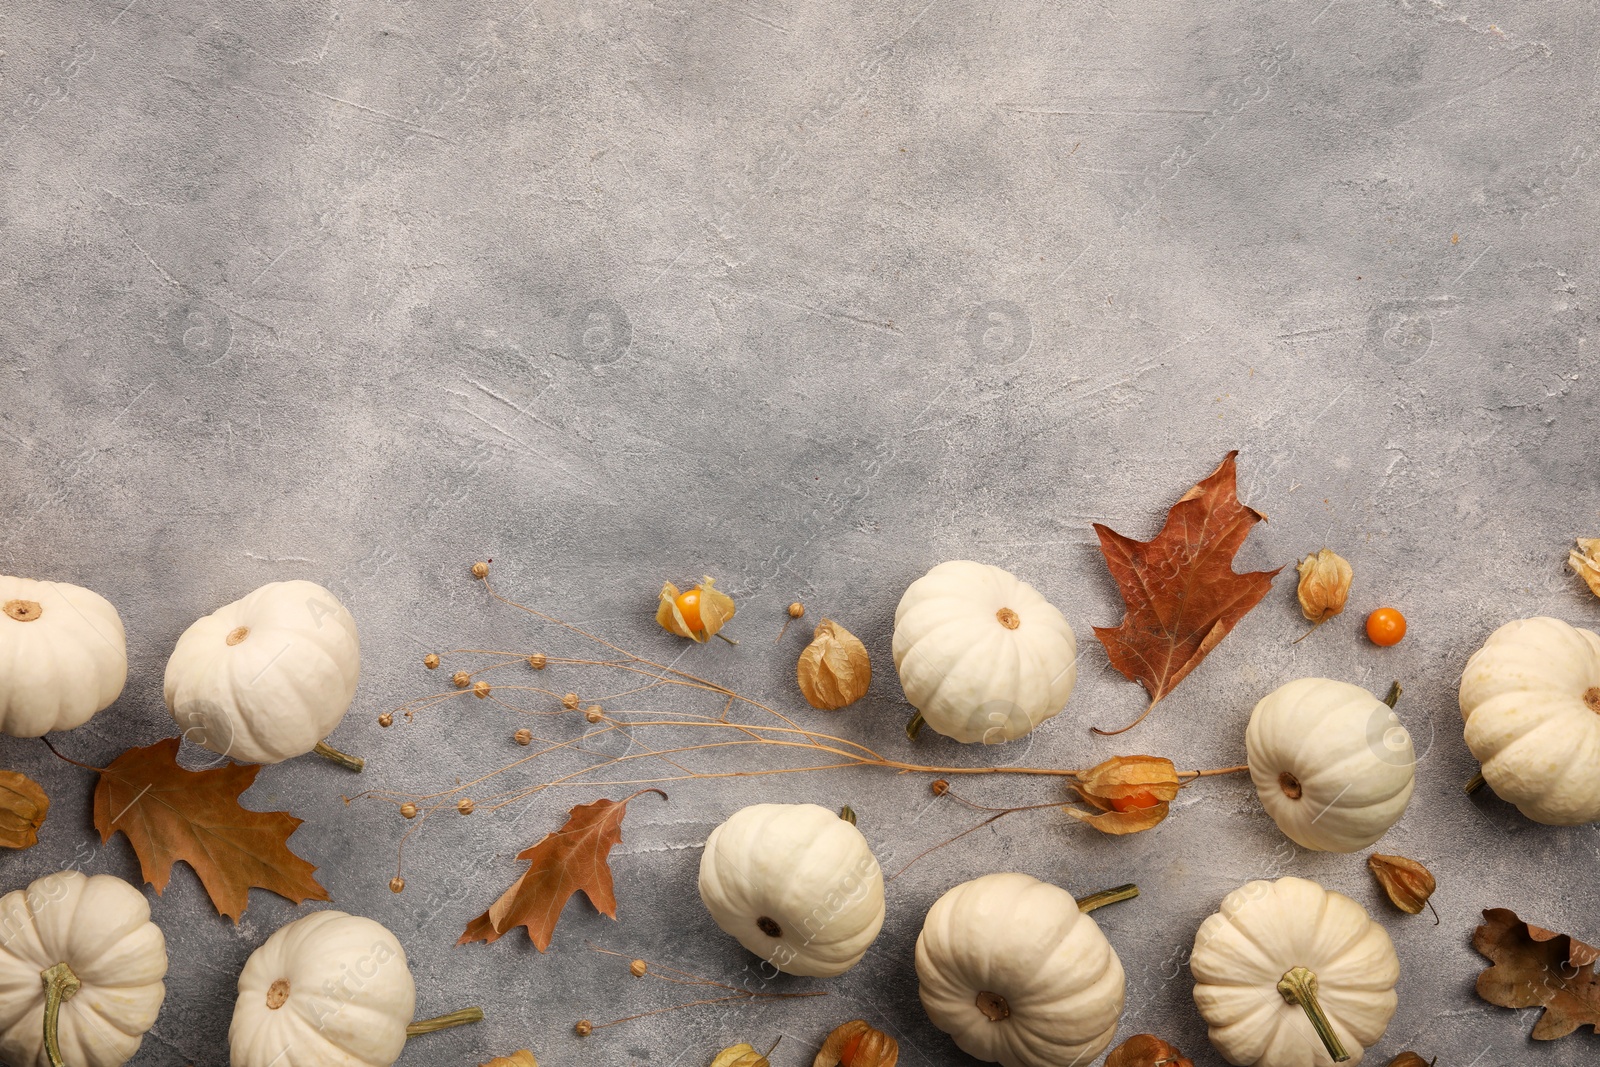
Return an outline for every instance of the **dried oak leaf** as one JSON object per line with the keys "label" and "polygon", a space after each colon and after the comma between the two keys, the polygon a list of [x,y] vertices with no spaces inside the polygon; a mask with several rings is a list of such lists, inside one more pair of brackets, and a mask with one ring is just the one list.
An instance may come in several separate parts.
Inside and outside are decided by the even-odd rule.
{"label": "dried oak leaf", "polygon": [[125,834],[139,859],[143,878],[162,894],[175,861],[185,861],[194,870],[217,910],[237,922],[247,906],[251,887],[266,889],[296,903],[332,898],[312,876],[317,867],[291,852],[286,842],[303,821],[285,812],[261,812],[242,808],[238,798],[254,781],[261,767],[228,762],[222,767],[199,771],[186,770],[176,763],[180,739],[170,738],[147,747],[129,749],[100,772],[93,799],[94,822],[104,844],[116,831]]}
{"label": "dried oak leaf", "polygon": [[[485,913],[471,921],[457,943],[482,942],[491,943],[520,925],[526,928],[530,939],[541,953],[548,948],[563,907],[579,889],[601,913],[615,920],[617,906],[607,857],[611,849],[621,841],[621,826],[630,798],[619,802],[603,799],[571,808],[565,825],[516,857],[530,862],[529,867]],[[645,790],[663,796],[660,790]]]}
{"label": "dried oak leaf", "polygon": [[1126,614],[1118,627],[1094,627],[1113,665],[1131,680],[1141,682],[1150,697],[1150,704],[1134,723],[1115,731],[1095,730],[1101,734],[1120,733],[1141,721],[1160,700],[1173,690],[1266,594],[1279,570],[1236,574],[1231,561],[1254,525],[1265,517],[1238,501],[1234,450],[1210,475],[1193,487],[1171,508],[1161,532],[1149,542],[1138,542],[1096,522],[1101,550],[1126,605]]}
{"label": "dried oak leaf", "polygon": [[1103,1067],[1194,1067],[1193,1061],[1185,1056],[1173,1045],[1150,1034],[1140,1034],[1131,1037],[1118,1046],[1106,1059]]}
{"label": "dried oak leaf", "polygon": [[1474,930],[1473,947],[1494,963],[1477,978],[1476,991],[1487,1002],[1507,1008],[1541,1007],[1545,1009],[1531,1032],[1533,1040],[1549,1040],[1562,1037],[1585,1025],[1600,1033],[1600,976],[1595,968],[1600,951],[1569,936],[1527,924],[1509,909],[1488,909],[1483,912],[1486,922]]}
{"label": "dried oak leaf", "polygon": [[38,784],[26,775],[10,770],[0,770],[0,848],[15,849],[26,849],[36,844],[38,831],[46,818],[49,806],[48,796]]}

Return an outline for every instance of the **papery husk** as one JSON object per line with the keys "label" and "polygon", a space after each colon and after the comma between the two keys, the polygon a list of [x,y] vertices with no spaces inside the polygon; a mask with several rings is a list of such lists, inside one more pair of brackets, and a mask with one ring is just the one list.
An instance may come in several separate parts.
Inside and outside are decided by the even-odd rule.
{"label": "papery husk", "polygon": [[670,582],[664,584],[660,594],[656,619],[659,625],[675,635],[703,643],[714,637],[737,612],[733,599],[714,587],[714,579],[704,575],[702,582],[694,588],[700,592],[700,620],[703,628],[697,630],[691,629],[675,602],[682,592]]}
{"label": "papery husk", "polygon": [[1574,571],[1582,577],[1590,590],[1595,596],[1600,597],[1600,538],[1589,538],[1576,540],[1578,548],[1569,552],[1569,564]]}
{"label": "papery husk", "polygon": [[10,770],[0,770],[0,848],[21,850],[37,844],[39,830],[46,818],[50,803],[47,795],[40,785],[26,775]]}
{"label": "papery husk", "polygon": [[870,659],[863,643],[844,627],[825,617],[815,629],[813,640],[801,653],[797,665],[797,681],[803,696],[811,706],[824,710],[836,710],[855,702],[867,692],[871,679]]}
{"label": "papery husk", "polygon": [[[1082,799],[1097,810],[1087,812],[1073,807],[1063,808],[1068,814],[1106,834],[1123,835],[1150,829],[1165,819],[1169,812],[1169,802],[1175,798],[1181,786],[1174,764],[1166,758],[1135,755],[1113,757],[1083,773],[1072,786]],[[1140,799],[1142,793],[1157,801],[1153,805],[1118,811],[1115,802]]]}
{"label": "papery husk", "polygon": [[1344,611],[1354,573],[1348,561],[1328,548],[1324,548],[1300,561],[1297,569],[1300,577],[1297,589],[1297,596],[1303,615],[1317,625]]}
{"label": "papery husk", "polygon": [[831,1032],[813,1061],[813,1067],[841,1067],[843,1052],[854,1038],[856,1043],[849,1067],[894,1067],[898,1062],[898,1044],[892,1037],[868,1024],[863,1020],[857,1019],[842,1024]]}

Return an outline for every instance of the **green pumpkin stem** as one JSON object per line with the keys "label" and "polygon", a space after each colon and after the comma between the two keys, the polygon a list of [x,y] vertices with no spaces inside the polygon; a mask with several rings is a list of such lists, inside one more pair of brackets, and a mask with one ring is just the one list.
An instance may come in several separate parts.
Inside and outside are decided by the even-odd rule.
{"label": "green pumpkin stem", "polygon": [[81,989],[81,982],[65,962],[60,962],[41,972],[41,978],[45,987],[45,1004],[43,1020],[44,1043],[50,1067],[66,1067],[59,1048],[59,1013],[62,1004],[73,997]]}
{"label": "green pumpkin stem", "polygon": [[1287,971],[1277,984],[1277,990],[1287,1002],[1297,1004],[1302,1008],[1331,1058],[1337,1063],[1347,1061],[1350,1057],[1317,1000],[1318,982],[1315,974],[1303,966],[1296,966]]}
{"label": "green pumpkin stem", "polygon": [[916,741],[925,723],[922,713],[918,710],[908,722],[906,728],[906,734],[909,740]]}
{"label": "green pumpkin stem", "polygon": [[323,741],[317,743],[312,750],[315,754],[356,773],[364,772],[365,762],[363,758],[346,754]]}
{"label": "green pumpkin stem", "polygon": [[1392,709],[1394,708],[1403,691],[1398,681],[1392,682],[1392,684],[1383,702]]}
{"label": "green pumpkin stem", "polygon": [[484,1011],[478,1007],[469,1007],[436,1017],[413,1022],[407,1026],[406,1033],[408,1038],[478,1022],[484,1020]]}
{"label": "green pumpkin stem", "polygon": [[1466,793],[1470,795],[1482,788],[1486,785],[1486,780],[1480,770],[1463,788]]}
{"label": "green pumpkin stem", "polygon": [[1077,905],[1080,912],[1086,914],[1102,906],[1138,897],[1140,891],[1137,885],[1131,883],[1094,893],[1078,900]]}

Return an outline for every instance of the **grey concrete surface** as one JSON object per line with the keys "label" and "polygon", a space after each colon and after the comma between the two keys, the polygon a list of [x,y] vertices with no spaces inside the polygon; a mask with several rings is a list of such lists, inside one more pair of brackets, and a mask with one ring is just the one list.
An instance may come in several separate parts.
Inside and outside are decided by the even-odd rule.
{"label": "grey concrete surface", "polygon": [[[57,743],[88,763],[173,733],[159,694],[164,658],[187,623],[265,581],[304,576],[335,589],[362,625],[366,667],[356,707],[333,739],[371,760],[362,780],[310,758],[265,769],[247,801],[306,819],[294,839],[341,907],[386,922],[408,947],[424,1014],[479,1002],[487,1022],[415,1042],[403,1064],[475,1063],[527,1046],[545,1063],[703,1065],[725,1043],[781,1041],[772,1063],[798,1067],[832,1025],[859,1014],[899,1036],[904,1065],[970,1063],[923,1017],[911,957],[922,913],[946,887],[989,870],[1020,869],[1082,892],[1137,880],[1145,895],[1099,914],[1130,978],[1123,1034],[1154,1031],[1212,1065],[1184,961],[1198,923],[1246,879],[1295,873],[1353,895],[1387,926],[1403,959],[1399,1009],[1371,1064],[1411,1047],[1452,1067],[1593,1063],[1596,1036],[1530,1043],[1531,1016],[1478,1002],[1470,934],[1481,908],[1505,905],[1546,926],[1600,939],[1597,829],[1536,827],[1490,796],[1471,800],[1454,685],[1467,655],[1502,621],[1542,612],[1594,627],[1600,605],[1562,565],[1571,538],[1600,532],[1595,464],[1596,4],[1439,0],[1146,4],[555,2],[201,4],[190,0],[14,1],[0,10],[0,572],[85,583],[117,603],[129,628],[132,675],[118,704]],[[1386,909],[1358,856],[1307,854],[1289,846],[1238,777],[1197,785],[1153,833],[1107,840],[1051,811],[1014,815],[923,860],[889,885],[889,921],[864,963],[841,979],[768,982],[703,912],[692,887],[704,835],[729,812],[760,799],[850,803],[889,873],[978,818],[928,794],[928,778],[861,771],[676,783],[635,802],[615,857],[619,922],[574,901],[545,956],[521,937],[456,948],[457,934],[522,868],[513,858],[579,802],[631,788],[559,788],[468,819],[442,813],[408,842],[405,894],[388,892],[404,824],[390,804],[340,799],[364,786],[430,794],[508,763],[518,724],[568,739],[584,724],[464,700],[382,731],[377,714],[441,686],[419,666],[424,652],[478,646],[575,653],[581,642],[486,599],[464,568],[488,556],[506,594],[899,756],[1075,767],[1121,752],[1163,753],[1192,768],[1240,763],[1249,707],[1272,687],[1304,674],[1407,689],[1399,709],[1421,753],[1415,801],[1382,845],[1436,870],[1441,926]],[[1089,628],[1122,614],[1088,524],[1149,536],[1171,500],[1237,446],[1244,498],[1271,517],[1241,552],[1239,569],[1278,566],[1327,543],[1356,566],[1351,612],[1302,643],[1291,574],[1142,727],[1111,740],[1087,731],[1137,714],[1143,693],[1110,669]],[[977,752],[929,737],[912,749],[889,652],[893,608],[904,586],[935,562],[964,556],[1012,568],[1063,608],[1083,647],[1080,682],[1066,712],[1023,743]],[[236,975],[250,951],[301,910],[259,891],[238,927],[215,914],[188,870],[152,906],[173,950],[167,1003],[137,1065],[223,1064]],[[100,844],[88,821],[92,776],[8,737],[0,758],[46,784],[55,802],[38,848],[0,858],[5,889],[67,864],[139,880],[125,840]],[[791,683],[803,627],[772,643],[792,599],[858,632],[877,665],[869,699],[832,717],[803,708]],[[713,574],[739,596],[738,646],[683,647],[649,621],[658,584]],[[704,992],[635,979],[589,944],[764,992],[827,989],[829,996],[689,1008],[575,1037],[572,1025],[653,1010]],[[1062,796],[1051,782],[998,777],[963,787],[982,804],[1038,803]],[[1382,602],[1403,608],[1412,633],[1389,651],[1359,637],[1360,617]],[[547,683],[609,696],[620,682],[570,667]],[[502,776],[511,791],[575,766],[575,757]],[[678,711],[717,712],[689,694],[642,694]],[[701,771],[750,757],[699,753]]]}

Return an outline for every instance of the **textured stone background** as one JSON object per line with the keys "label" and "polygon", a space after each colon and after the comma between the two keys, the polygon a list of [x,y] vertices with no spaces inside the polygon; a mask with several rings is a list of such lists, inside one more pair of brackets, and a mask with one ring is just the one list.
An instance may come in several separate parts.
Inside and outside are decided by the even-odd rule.
{"label": "textured stone background", "polygon": [[[408,947],[426,1013],[481,1002],[489,1022],[415,1043],[403,1063],[472,1063],[528,1045],[547,1063],[701,1065],[724,1043],[783,1039],[775,1067],[800,1066],[833,1023],[860,1014],[899,1034],[906,1065],[968,1062],[922,1016],[910,960],[923,911],[948,886],[991,869],[1022,869],[1082,893],[1136,879],[1146,894],[1099,915],[1130,976],[1123,1034],[1154,1030],[1211,1064],[1184,962],[1195,928],[1227,892],[1254,876],[1309,875],[1368,904],[1394,936],[1404,965],[1399,1013],[1370,1063],[1411,1047],[1454,1067],[1592,1062],[1596,1037],[1530,1044],[1531,1017],[1478,1002],[1470,932],[1482,907],[1509,905],[1545,925],[1600,939],[1597,830],[1539,828],[1488,795],[1470,801],[1454,684],[1467,656],[1498,623],[1540,612],[1594,627],[1600,606],[1562,566],[1572,536],[1597,532],[1593,318],[1597,12],[1593,2],[1228,2],[1172,5],[912,3],[202,3],[18,1],[0,10],[0,329],[0,569],[90,585],[117,603],[129,628],[132,676],[119,703],[58,743],[90,763],[174,732],[159,696],[164,658],[187,623],[268,580],[308,577],[334,588],[362,624],[366,669],[357,705],[334,739],[372,761],[361,781],[311,757],[264,770],[248,801],[306,818],[294,840],[342,907],[386,922]],[[546,956],[516,937],[457,949],[455,936],[521,868],[512,857],[599,789],[560,789],[467,821],[444,813],[407,845],[405,894],[387,891],[403,824],[388,804],[340,800],[361,785],[428,793],[509,762],[515,712],[463,701],[383,732],[378,712],[439,688],[420,656],[458,646],[577,649],[547,628],[488,601],[464,568],[484,556],[506,593],[901,755],[906,712],[888,655],[893,604],[931,563],[966,556],[1013,568],[1061,607],[1080,635],[1082,678],[1066,712],[1024,743],[978,753],[929,737],[914,751],[928,760],[1084,766],[1119,751],[1167,753],[1188,767],[1241,762],[1248,709],[1265,691],[1302,674],[1408,687],[1400,709],[1422,756],[1412,809],[1382,844],[1438,871],[1440,927],[1383,908],[1360,857],[1300,853],[1281,837],[1240,778],[1199,785],[1154,833],[1109,841],[1046,811],[1013,816],[923,861],[891,885],[889,922],[866,961],[841,980],[761,982],[752,959],[711,925],[692,890],[701,841],[731,810],[761,798],[853,804],[887,871],[976,821],[973,812],[930,800],[925,778],[858,772],[682,784],[634,805],[616,861],[620,923],[574,902]],[[1136,732],[1106,740],[1086,730],[1136,715],[1143,693],[1111,670],[1089,627],[1121,616],[1088,523],[1149,536],[1168,503],[1236,446],[1245,498],[1272,517],[1240,554],[1240,569],[1283,565],[1326,542],[1355,563],[1352,611],[1302,644],[1290,577]],[[153,906],[173,949],[168,1001],[138,1065],[223,1064],[234,978],[249,952],[300,910],[259,892],[238,928],[216,916],[186,869]],[[0,859],[7,889],[66,864],[138,879],[124,840],[100,848],[87,820],[91,778],[27,740],[4,739],[0,758],[45,782],[56,801],[39,847]],[[802,627],[773,645],[783,605],[797,598],[862,635],[879,667],[869,700],[834,718],[801,708],[791,683]],[[827,988],[830,997],[692,1009],[574,1037],[571,1024],[652,1010],[698,992],[636,981],[586,942],[768,992]],[[658,584],[705,573],[740,593],[739,647],[682,647],[648,621]],[[1364,643],[1358,619],[1381,602],[1403,607],[1413,632],[1392,651]],[[1059,797],[1049,782],[995,779],[965,789],[989,804]],[[582,723],[539,718],[547,737],[574,737]],[[575,671],[547,684],[605,687]]]}

